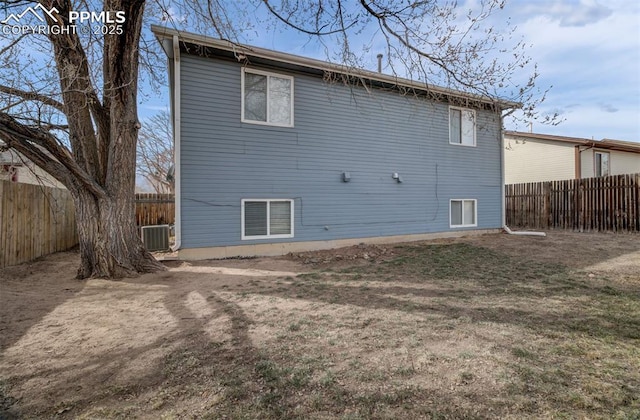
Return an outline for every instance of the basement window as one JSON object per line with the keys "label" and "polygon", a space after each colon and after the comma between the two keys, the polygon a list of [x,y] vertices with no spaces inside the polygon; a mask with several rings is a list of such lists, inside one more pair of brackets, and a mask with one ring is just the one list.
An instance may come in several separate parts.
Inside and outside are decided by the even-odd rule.
{"label": "basement window", "polygon": [[294,236],[294,211],[293,200],[287,199],[243,199],[241,202],[241,218],[242,240],[262,239],[273,238],[290,238]]}
{"label": "basement window", "polygon": [[450,202],[450,228],[467,227],[477,227],[477,200],[473,199],[452,199]]}

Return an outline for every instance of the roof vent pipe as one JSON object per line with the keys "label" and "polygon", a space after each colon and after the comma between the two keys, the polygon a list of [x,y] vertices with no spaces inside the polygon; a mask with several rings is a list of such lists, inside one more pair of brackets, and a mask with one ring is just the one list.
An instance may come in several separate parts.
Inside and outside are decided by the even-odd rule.
{"label": "roof vent pipe", "polygon": [[378,73],[382,73],[382,62],[383,54],[379,54],[377,55],[378,65]]}

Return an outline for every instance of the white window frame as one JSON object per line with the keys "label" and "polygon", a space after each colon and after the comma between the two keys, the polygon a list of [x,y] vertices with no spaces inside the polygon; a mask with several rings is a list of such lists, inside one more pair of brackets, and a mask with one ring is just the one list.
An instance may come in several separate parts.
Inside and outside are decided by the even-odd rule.
{"label": "white window frame", "polygon": [[[606,151],[596,150],[594,152],[594,176],[597,177],[602,177],[611,175],[611,156],[610,152]],[[603,155],[607,155],[608,164],[607,168],[608,172],[607,174],[603,175],[601,170],[602,158],[600,160],[600,166],[599,168],[597,164],[598,162],[597,156],[598,154]],[[598,172],[600,172],[600,175],[598,175]]]}
{"label": "white window frame", "polygon": [[[246,123],[282,127],[294,127],[294,77],[278,73],[263,71],[262,70],[248,69],[243,67],[241,77],[241,122]],[[267,101],[266,117],[267,121],[260,121],[248,119],[245,118],[245,73],[249,73],[253,74],[262,75],[267,77],[267,96],[266,103]],[[290,80],[291,84],[290,101],[290,124],[282,124],[269,122],[269,93],[270,77],[275,77]]]}
{"label": "white window frame", "polygon": [[[449,106],[448,118],[449,138],[449,143],[453,145],[459,146],[470,147],[476,147],[477,131],[477,115],[474,109],[458,107],[453,106]],[[472,144],[465,144],[462,139],[462,128],[463,116],[465,112],[469,112],[472,114],[473,132],[473,140]],[[460,143],[454,142],[452,141],[451,122],[451,111],[453,110],[460,111],[461,115],[460,123],[461,131],[460,135],[461,141]]]}
{"label": "white window frame", "polygon": [[[273,239],[284,238],[294,238],[294,199],[241,199],[241,240]],[[266,220],[267,220],[267,235],[245,235],[245,202],[265,202],[267,210]],[[270,234],[271,227],[270,226],[270,202],[289,202],[290,206],[290,234],[278,234],[274,235]]]}
{"label": "white window frame", "polygon": [[[450,228],[458,228],[477,227],[478,219],[478,214],[477,199],[450,199],[449,214],[449,224]],[[462,202],[462,225],[452,225],[452,202]],[[469,224],[465,223],[464,216],[464,202],[474,202],[474,224]]]}

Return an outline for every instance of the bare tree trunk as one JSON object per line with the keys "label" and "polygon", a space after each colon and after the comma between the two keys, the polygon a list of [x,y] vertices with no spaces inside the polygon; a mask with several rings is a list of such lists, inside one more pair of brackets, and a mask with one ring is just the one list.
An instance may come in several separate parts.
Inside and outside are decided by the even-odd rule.
{"label": "bare tree trunk", "polygon": [[100,136],[107,136],[99,141],[104,147],[99,153],[104,179],[102,184],[106,194],[97,196],[80,189],[75,193],[82,261],[78,273],[78,278],[101,277],[115,278],[131,276],[137,273],[156,271],[164,269],[143,246],[135,224],[135,205],[134,200],[135,182],[136,146],[140,124],[137,117],[137,88],[139,51],[138,47],[144,2],[140,0],[127,2],[112,0],[106,3],[107,9],[127,11],[127,19],[122,36],[105,36],[104,56],[105,66],[103,111],[109,126],[100,128]]}
{"label": "bare tree trunk", "polygon": [[133,194],[121,197],[98,199],[89,192],[72,190],[76,211],[76,215],[81,257],[81,263],[76,277],[81,278],[95,277],[104,278],[118,278],[135,276],[139,273],[153,272],[165,269],[163,265],[156,261],[150,253],[144,248],[134,221],[134,207]]}
{"label": "bare tree trunk", "polygon": [[[96,192],[74,181],[70,189],[75,200],[82,262],[77,274],[79,278],[94,277],[117,278],[165,269],[143,246],[135,225],[134,208],[136,143],[140,126],[137,116],[137,95],[139,60],[139,40],[141,32],[144,0],[106,0],[104,10],[123,10],[127,19],[122,24],[123,33],[105,35],[103,51],[103,97],[101,102],[92,85],[85,52],[81,49],[78,38],[54,36],[50,37],[54,47],[72,143],[75,161],[81,163],[83,168],[98,186]],[[72,8],[71,1],[57,2],[59,10],[66,12]]]}

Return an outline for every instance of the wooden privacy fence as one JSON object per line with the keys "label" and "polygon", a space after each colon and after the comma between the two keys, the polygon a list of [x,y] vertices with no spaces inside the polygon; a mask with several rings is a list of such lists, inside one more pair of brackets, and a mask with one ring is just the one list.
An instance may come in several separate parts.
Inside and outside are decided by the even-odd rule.
{"label": "wooden privacy fence", "polygon": [[0,268],[32,260],[41,256],[56,252],[70,249],[78,243],[74,205],[70,194],[67,190],[6,181],[0,181]]}
{"label": "wooden privacy fence", "polygon": [[589,231],[640,232],[640,174],[629,174],[595,178],[506,185],[505,191],[506,207],[506,224],[513,227],[536,229],[571,229],[581,231]]}
{"label": "wooden privacy fence", "polygon": [[175,221],[175,203],[174,194],[139,193],[135,195],[136,209],[136,222],[138,226],[142,226],[168,224],[173,224]]}

